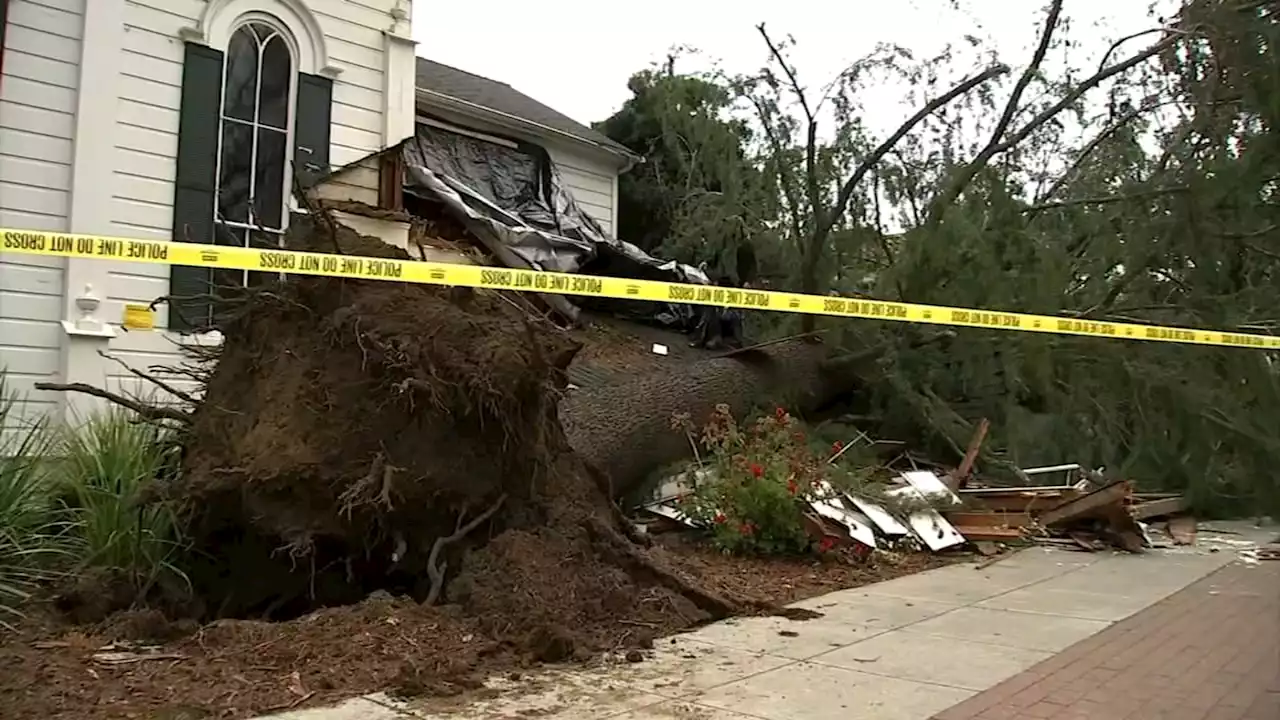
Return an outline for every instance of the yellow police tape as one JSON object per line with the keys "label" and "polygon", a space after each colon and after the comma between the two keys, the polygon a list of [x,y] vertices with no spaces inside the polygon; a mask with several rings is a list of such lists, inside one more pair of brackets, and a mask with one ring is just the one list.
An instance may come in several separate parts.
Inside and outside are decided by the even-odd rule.
{"label": "yellow police tape", "polygon": [[635,300],[723,306],[747,309],[1053,334],[1191,344],[1269,349],[1280,349],[1280,336],[1128,323],[1089,321],[1062,317],[742,289],[667,282],[364,257],[67,234],[0,228],[0,252],[324,276]]}

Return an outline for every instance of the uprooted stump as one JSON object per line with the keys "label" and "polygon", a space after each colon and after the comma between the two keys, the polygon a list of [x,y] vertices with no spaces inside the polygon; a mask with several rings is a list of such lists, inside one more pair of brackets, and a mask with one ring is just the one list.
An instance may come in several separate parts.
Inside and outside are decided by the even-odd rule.
{"label": "uprooted stump", "polygon": [[[457,604],[494,636],[545,661],[619,645],[618,620],[669,630],[673,614],[687,626],[749,608],[750,604],[706,590],[655,563],[626,537],[608,493],[569,447],[557,416],[558,395],[577,346],[553,328],[541,327],[508,298],[400,283],[293,277],[247,297],[223,328],[224,344],[201,403],[192,415],[181,478],[158,493],[187,507],[188,532],[197,550],[189,576],[210,617],[292,617],[320,606],[354,602],[381,588],[423,601]],[[403,258],[400,250],[342,229],[335,240],[346,253]],[[291,244],[298,249],[332,250],[331,229],[304,229],[291,232]]]}

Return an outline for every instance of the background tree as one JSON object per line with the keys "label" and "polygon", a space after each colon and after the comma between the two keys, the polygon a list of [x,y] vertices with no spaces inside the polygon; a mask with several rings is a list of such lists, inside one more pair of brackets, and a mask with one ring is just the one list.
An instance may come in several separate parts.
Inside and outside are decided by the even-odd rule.
{"label": "background tree", "polygon": [[[936,304],[1258,332],[1276,332],[1280,302],[1280,221],[1276,217],[1280,154],[1274,128],[1280,117],[1280,60],[1274,4],[1239,0],[1187,0],[1174,16],[1108,47],[1089,72],[1054,68],[1047,58],[1080,56],[1064,2],[1047,4],[1032,55],[1008,68],[969,37],[934,57],[918,58],[900,48],[881,46],[820,89],[807,88],[788,59],[789,46],[758,28],[772,61],[758,73],[717,82],[715,118],[724,118],[733,105],[755,133],[736,123],[731,155],[747,165],[760,195],[738,215],[769,251],[774,272],[799,290]],[[880,347],[881,361],[844,405],[883,435],[911,441],[944,461],[963,447],[978,417],[994,423],[987,469],[1078,460],[1152,486],[1188,492],[1205,511],[1280,510],[1280,491],[1272,469],[1280,460],[1280,385],[1274,355],[1255,350],[1125,342],[972,329],[929,343],[927,327],[804,318],[804,329],[824,329],[826,342],[849,351]],[[883,139],[867,128],[859,101],[867,87],[891,80],[904,85],[917,112]],[[651,93],[646,117],[682,116],[684,107]],[[700,174],[698,189],[665,197],[677,209],[711,184]],[[701,146],[691,143],[679,158],[701,157]],[[689,240],[717,235],[707,224]],[[777,335],[793,331],[782,316]]]}
{"label": "background tree", "polygon": [[768,194],[762,191],[759,172],[747,154],[752,132],[745,121],[731,117],[729,112],[735,99],[729,88],[711,75],[675,73],[676,60],[686,51],[674,51],[662,67],[637,72],[628,83],[633,96],[617,113],[596,125],[598,130],[645,158],[643,163],[619,178],[619,237],[646,250],[694,264],[706,262],[714,269],[736,274],[737,249],[754,241],[772,212]]}

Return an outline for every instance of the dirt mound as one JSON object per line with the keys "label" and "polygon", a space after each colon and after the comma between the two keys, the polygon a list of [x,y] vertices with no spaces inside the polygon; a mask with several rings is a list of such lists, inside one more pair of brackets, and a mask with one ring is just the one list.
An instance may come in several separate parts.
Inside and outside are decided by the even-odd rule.
{"label": "dirt mound", "polygon": [[[421,600],[457,603],[492,636],[548,661],[616,645],[618,617],[638,620],[676,606],[689,625],[733,612],[739,604],[700,590],[654,563],[625,537],[609,497],[568,446],[555,409],[577,344],[521,311],[519,304],[492,294],[386,282],[294,277],[251,293],[228,312],[221,357],[191,427],[181,482],[161,491],[189,508],[190,530],[199,551],[190,575],[208,617],[291,618],[320,607],[354,602],[382,588]],[[322,226],[293,231],[293,247],[386,257],[403,256],[398,250],[345,230],[335,235]]]}

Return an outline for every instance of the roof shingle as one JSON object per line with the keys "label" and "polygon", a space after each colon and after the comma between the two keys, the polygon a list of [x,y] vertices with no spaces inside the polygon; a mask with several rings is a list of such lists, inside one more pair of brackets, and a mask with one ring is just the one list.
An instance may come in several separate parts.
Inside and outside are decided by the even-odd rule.
{"label": "roof shingle", "polygon": [[434,92],[551,128],[622,154],[633,155],[627,148],[596,131],[564,115],[506,84],[420,57],[416,61],[416,87]]}

